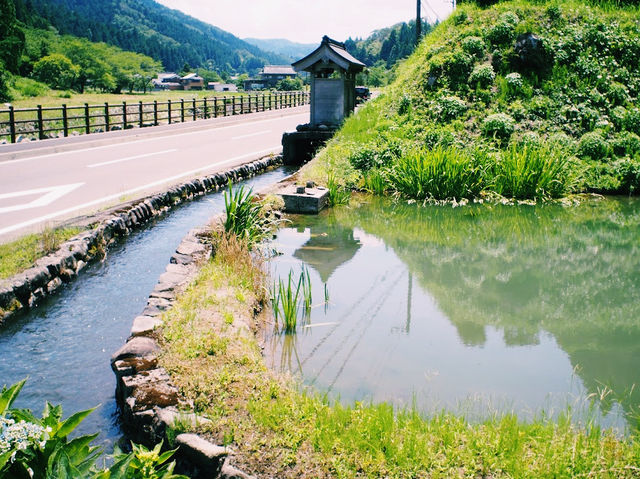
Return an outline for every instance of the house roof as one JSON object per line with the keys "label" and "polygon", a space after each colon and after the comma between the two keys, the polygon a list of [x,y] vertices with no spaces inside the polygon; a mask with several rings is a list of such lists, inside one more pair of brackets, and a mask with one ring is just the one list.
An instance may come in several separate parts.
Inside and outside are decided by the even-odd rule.
{"label": "house roof", "polygon": [[319,47],[307,56],[293,63],[292,66],[297,72],[303,70],[307,71],[311,70],[314,65],[321,62],[325,64],[331,62],[346,71],[355,72],[359,72],[363,70],[365,65],[347,52],[345,44],[332,39],[325,35]]}
{"label": "house roof", "polygon": [[290,75],[296,75],[296,71],[292,67],[288,65],[265,65],[261,73],[262,74]]}
{"label": "house roof", "polygon": [[191,73],[186,75],[181,79],[188,80],[193,80],[198,81],[204,79],[201,77],[196,73]]}

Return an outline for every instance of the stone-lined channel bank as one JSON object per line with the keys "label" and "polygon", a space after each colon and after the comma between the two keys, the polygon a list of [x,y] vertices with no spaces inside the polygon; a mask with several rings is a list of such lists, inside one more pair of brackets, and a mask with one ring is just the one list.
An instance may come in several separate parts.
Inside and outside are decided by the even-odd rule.
{"label": "stone-lined channel bank", "polygon": [[[153,220],[121,241],[109,248],[106,259],[89,264],[81,271],[79,280],[64,285],[52,296],[44,298],[38,307],[10,320],[0,328],[0,384],[12,384],[28,376],[28,381],[15,406],[29,408],[39,415],[46,401],[63,406],[65,416],[79,410],[100,406],[77,430],[81,433],[101,432],[97,442],[110,452],[113,444],[121,435],[115,400],[115,379],[110,367],[110,357],[126,340],[130,333],[132,321],[144,308],[149,295],[183,237],[194,227],[206,224],[210,218],[224,209],[224,194],[220,191],[201,197],[177,207],[163,216]],[[257,190],[280,180],[290,172],[282,167],[242,182]]]}

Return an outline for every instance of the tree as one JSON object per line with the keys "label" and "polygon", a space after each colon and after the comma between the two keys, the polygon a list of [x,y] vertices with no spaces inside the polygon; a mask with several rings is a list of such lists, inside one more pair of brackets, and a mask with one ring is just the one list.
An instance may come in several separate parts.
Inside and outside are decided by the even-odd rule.
{"label": "tree", "polygon": [[105,62],[98,56],[89,41],[82,39],[70,37],[64,37],[63,47],[64,53],[73,63],[80,68],[76,77],[75,89],[81,93],[84,93],[85,88],[89,82],[94,84],[100,81],[100,80],[109,69]]}
{"label": "tree", "polygon": [[286,91],[303,90],[303,81],[299,78],[295,78],[285,78],[279,81],[276,85],[276,89],[280,91]]}
{"label": "tree", "polygon": [[0,0],[0,60],[8,71],[12,73],[18,73],[19,61],[24,50],[25,42],[25,36],[21,29],[17,25],[15,6],[13,0]]}
{"label": "tree", "polygon": [[55,89],[67,89],[72,88],[79,73],[79,69],[67,56],[57,53],[43,57],[34,64],[33,77]]}
{"label": "tree", "polygon": [[4,67],[2,61],[0,61],[0,101],[4,102],[11,100],[11,96],[9,92],[8,81],[9,83],[9,76]]}

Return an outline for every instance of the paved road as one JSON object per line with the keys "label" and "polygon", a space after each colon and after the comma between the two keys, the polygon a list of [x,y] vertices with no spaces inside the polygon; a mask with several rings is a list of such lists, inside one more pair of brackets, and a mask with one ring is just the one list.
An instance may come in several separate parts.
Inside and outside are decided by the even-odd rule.
{"label": "paved road", "polygon": [[294,130],[296,125],[308,121],[309,106],[144,129],[0,146],[0,244],[30,232],[40,231],[46,226],[54,226],[61,221],[150,194],[186,180],[232,167],[281,150],[282,132]]}

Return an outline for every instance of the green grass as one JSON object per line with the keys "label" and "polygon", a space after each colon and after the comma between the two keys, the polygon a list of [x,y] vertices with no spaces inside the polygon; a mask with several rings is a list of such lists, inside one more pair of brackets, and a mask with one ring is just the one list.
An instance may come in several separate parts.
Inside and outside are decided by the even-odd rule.
{"label": "green grass", "polygon": [[[161,359],[186,402],[193,405],[196,412],[212,419],[210,424],[201,426],[200,431],[218,442],[231,445],[235,451],[234,464],[260,477],[300,478],[409,477],[439,478],[460,477],[510,477],[553,478],[587,477],[632,478],[640,473],[640,440],[635,434],[625,439],[589,423],[583,428],[575,426],[569,412],[555,421],[541,418],[525,424],[512,415],[497,416],[477,424],[444,412],[427,418],[412,409],[398,410],[387,404],[340,404],[311,392],[304,392],[291,380],[279,376],[266,367],[255,335],[248,329],[231,329],[219,311],[232,309],[237,317],[251,322],[266,298],[255,293],[264,290],[264,268],[252,268],[249,250],[245,248],[218,248],[216,256],[165,316],[164,342],[165,352]],[[228,339],[227,348],[214,354],[194,354],[189,346],[199,336],[210,342]],[[248,302],[242,304],[234,299],[237,288],[245,293]],[[286,337],[294,354],[296,335]]]}
{"label": "green grass", "polygon": [[80,233],[83,229],[74,227],[59,229],[46,229],[41,233],[28,235],[12,242],[0,245],[0,279],[8,278],[33,266],[36,260],[56,250],[61,243]]}
{"label": "green grass", "polygon": [[[425,37],[414,53],[398,67],[396,80],[346,121],[336,135],[301,172],[301,179],[324,183],[331,174],[337,184],[354,189],[365,189],[385,194],[390,192],[413,199],[430,194],[418,182],[395,189],[394,165],[417,174],[418,157],[428,157],[422,150],[455,149],[452,159],[481,150],[487,152],[494,165],[483,182],[483,190],[519,198],[542,198],[560,196],[573,191],[624,194],[640,192],[640,149],[636,138],[640,133],[640,43],[639,6],[613,7],[614,3],[511,0],[480,9],[474,2],[461,3],[454,14]],[[515,43],[519,35],[532,32],[541,38],[546,52],[521,63]],[[439,196],[462,197],[470,195],[466,182],[454,185],[450,177],[434,189]],[[437,173],[453,172],[461,165],[457,161]],[[381,173],[372,184],[371,170]],[[514,154],[528,144],[528,152]]]}

